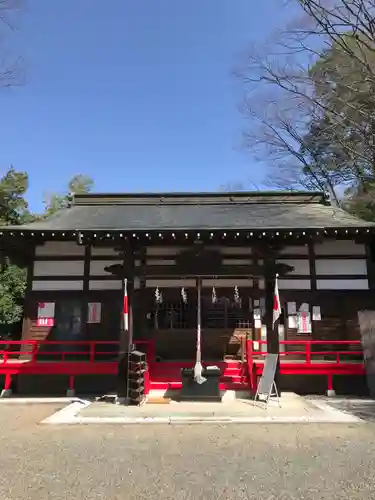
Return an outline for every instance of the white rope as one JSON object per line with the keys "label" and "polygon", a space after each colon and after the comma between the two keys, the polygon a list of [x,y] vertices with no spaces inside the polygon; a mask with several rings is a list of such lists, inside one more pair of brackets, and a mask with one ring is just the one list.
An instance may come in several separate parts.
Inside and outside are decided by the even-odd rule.
{"label": "white rope", "polygon": [[198,384],[202,384],[207,380],[202,376],[203,368],[201,361],[201,281],[199,278],[198,282],[197,299],[197,334],[196,357],[196,362],[194,368],[194,379]]}

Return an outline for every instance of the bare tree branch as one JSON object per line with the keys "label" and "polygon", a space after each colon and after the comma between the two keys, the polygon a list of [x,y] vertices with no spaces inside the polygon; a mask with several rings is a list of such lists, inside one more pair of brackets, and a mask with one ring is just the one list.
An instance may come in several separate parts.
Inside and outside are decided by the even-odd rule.
{"label": "bare tree branch", "polygon": [[[24,80],[24,76],[23,69],[24,65],[21,57],[11,58],[6,56],[4,52],[4,44],[0,44],[0,87],[5,88],[23,84]],[[6,31],[15,31],[15,24],[14,17],[21,9],[23,5],[23,0],[0,0],[0,39],[6,38]]]}
{"label": "bare tree branch", "polygon": [[337,200],[336,189],[344,185],[351,186],[369,182],[375,175],[375,43],[374,0],[293,0],[301,6],[301,16],[288,23],[284,30],[280,30],[262,47],[250,48],[237,74],[244,84],[245,94],[242,110],[247,120],[248,126],[244,134],[244,146],[260,161],[267,162],[271,170],[272,182],[328,190]]}

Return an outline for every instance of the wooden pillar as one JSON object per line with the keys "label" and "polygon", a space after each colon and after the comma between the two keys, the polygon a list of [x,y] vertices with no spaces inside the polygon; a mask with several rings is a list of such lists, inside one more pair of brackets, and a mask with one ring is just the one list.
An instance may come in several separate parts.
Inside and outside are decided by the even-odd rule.
{"label": "wooden pillar", "polygon": [[367,273],[369,285],[370,290],[375,288],[375,264],[374,260],[375,252],[374,253],[375,247],[375,238],[373,237],[367,239],[366,244],[366,253],[367,269]]}
{"label": "wooden pillar", "polygon": [[87,335],[88,327],[87,329],[88,313],[89,291],[90,270],[91,258],[91,245],[88,244],[85,246],[84,263],[83,290],[81,304],[81,339],[87,339]]}
{"label": "wooden pillar", "polygon": [[139,254],[140,266],[135,274],[136,277],[139,281],[139,288],[137,292],[134,292],[134,297],[137,296],[137,309],[136,307],[137,314],[134,322],[134,310],[133,313],[133,329],[136,324],[136,330],[135,332],[136,338],[144,339],[148,328],[147,318],[148,306],[148,301],[146,283],[146,267],[147,257],[146,253],[147,247],[145,246],[140,249]]}

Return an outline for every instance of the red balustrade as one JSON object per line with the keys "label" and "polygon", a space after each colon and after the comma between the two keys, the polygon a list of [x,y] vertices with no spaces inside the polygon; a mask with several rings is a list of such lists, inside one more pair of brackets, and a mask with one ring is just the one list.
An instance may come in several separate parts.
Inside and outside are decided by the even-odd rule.
{"label": "red balustrade", "polygon": [[[12,375],[24,374],[69,375],[69,389],[74,389],[74,377],[80,375],[117,375],[120,341],[62,341],[28,340],[26,341],[0,341],[0,375],[5,375],[5,389],[9,388]],[[341,374],[356,375],[364,374],[364,366],[361,360],[344,359],[344,356],[362,356],[361,340],[326,341],[304,340],[287,340],[279,342],[281,346],[285,346],[285,351],[280,352],[280,370],[282,374],[291,375],[291,374],[326,375],[329,387],[332,388],[332,376]],[[146,379],[147,392],[150,387],[161,388],[165,386],[171,387],[172,380],[175,388],[180,385],[180,370],[182,366],[190,366],[192,362],[155,362],[155,341],[137,339],[134,343],[139,350],[146,352],[148,364]],[[256,385],[256,378],[261,375],[264,364],[262,358],[268,354],[262,350],[262,345],[267,345],[266,341],[253,341],[246,341],[244,361],[239,363],[241,367],[231,368],[233,374],[238,371],[232,378],[238,380],[238,388],[249,387],[253,390]],[[221,384],[224,388],[230,388],[225,382],[225,372],[229,365],[221,362],[223,369],[223,380]],[[320,359],[331,355],[333,360]],[[287,350],[290,345],[299,350]],[[47,359],[52,356],[57,359]],[[291,359],[297,356],[301,359]],[[230,385],[236,387],[236,382]],[[324,346],[331,346],[325,350]]]}
{"label": "red balustrade", "polygon": [[[291,341],[287,340],[288,341],[280,341],[280,346],[303,346],[304,350],[287,350],[279,353],[282,361],[289,356],[294,355],[292,356],[298,355],[304,358],[306,366],[314,363],[313,357],[321,356],[334,356],[337,364],[343,363],[341,356],[362,356],[363,352],[360,340],[327,341],[317,340],[295,340]],[[266,351],[262,351],[261,346],[263,345],[267,346],[267,341],[248,341],[251,345],[252,355],[264,356],[268,355]],[[340,347],[345,346],[351,347],[354,346],[358,346],[359,350],[346,349],[348,350],[331,350],[327,349],[323,350],[311,350],[312,346],[322,346],[324,345],[336,346]],[[254,348],[254,342],[259,345],[260,349],[256,350]]]}

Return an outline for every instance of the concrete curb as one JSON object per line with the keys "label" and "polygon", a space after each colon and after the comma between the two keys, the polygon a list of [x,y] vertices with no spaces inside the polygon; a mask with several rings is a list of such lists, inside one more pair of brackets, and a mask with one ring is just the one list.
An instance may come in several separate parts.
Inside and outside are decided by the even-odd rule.
{"label": "concrete curb", "polygon": [[13,405],[20,404],[59,404],[57,403],[65,404],[69,404],[73,402],[81,401],[81,399],[77,397],[29,397],[31,398],[23,397],[18,398],[14,397],[8,398],[0,398],[0,404],[8,405],[15,404]]}
{"label": "concrete curb", "polygon": [[355,416],[348,413],[332,406],[329,403],[321,401],[309,401],[310,404],[321,410],[328,416],[333,419],[340,419],[346,422],[354,422],[363,421],[359,417],[355,417]]}
{"label": "concrete curb", "polygon": [[358,418],[339,411],[330,412],[326,413],[320,417],[310,416],[295,417],[261,416],[255,417],[231,416],[212,416],[208,417],[198,416],[183,416],[141,417],[80,417],[79,413],[82,408],[93,404],[88,401],[80,400],[82,401],[76,401],[42,421],[43,424],[56,425],[133,425],[160,424],[169,425],[214,424],[290,424],[313,423],[318,424],[359,423],[364,422]]}

